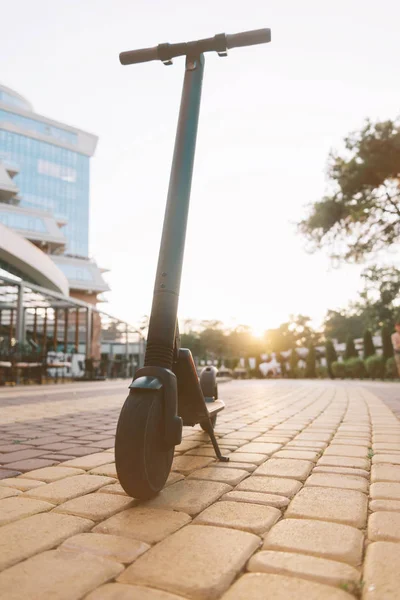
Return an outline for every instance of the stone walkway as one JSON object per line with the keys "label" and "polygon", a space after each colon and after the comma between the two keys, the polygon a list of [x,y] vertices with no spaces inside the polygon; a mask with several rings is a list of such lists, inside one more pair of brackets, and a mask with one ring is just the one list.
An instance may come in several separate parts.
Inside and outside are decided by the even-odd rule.
{"label": "stone walkway", "polygon": [[[116,479],[111,439],[125,392],[126,382],[92,389],[75,387],[74,399],[63,398],[68,386],[60,386],[59,397],[42,400],[43,390],[26,392],[27,402],[21,401],[21,390],[1,391],[1,435],[7,435],[0,460],[7,475],[23,470],[19,464],[29,460],[53,461],[44,446],[73,443],[89,450],[85,455],[73,454],[71,445],[54,449],[58,456],[74,457],[55,465],[42,465],[19,475],[0,479],[0,600],[177,600],[181,599],[206,600],[347,600],[361,597],[366,600],[399,600],[400,581],[400,421],[379,397],[361,385],[327,382],[290,382],[242,381],[222,385],[220,392],[228,407],[219,415],[216,431],[229,463],[216,463],[207,436],[197,428],[185,428],[183,443],[177,448],[169,483],[157,498],[143,504],[126,496]],[[27,447],[17,453],[39,448],[47,453],[8,461],[16,439]],[[34,443],[38,429],[51,437],[52,433],[67,440]]]}

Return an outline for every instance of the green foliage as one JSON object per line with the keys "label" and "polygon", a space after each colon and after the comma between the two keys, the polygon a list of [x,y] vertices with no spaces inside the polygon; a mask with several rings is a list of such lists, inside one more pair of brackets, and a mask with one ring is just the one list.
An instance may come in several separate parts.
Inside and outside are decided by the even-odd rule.
{"label": "green foliage", "polygon": [[394,379],[398,378],[398,372],[396,363],[394,357],[390,357],[386,362],[385,367],[385,377],[390,379]]}
{"label": "green foliage", "polygon": [[364,334],[363,342],[363,353],[364,359],[365,359],[375,354],[375,348],[372,337],[371,330],[367,329]]}
{"label": "green foliage", "polygon": [[362,337],[363,331],[365,327],[364,323],[365,321],[363,314],[352,314],[349,310],[345,311],[345,310],[340,311],[328,310],[324,324],[324,331],[326,338],[337,339],[339,343],[344,343],[346,340],[349,334],[356,338]]}
{"label": "green foliage", "polygon": [[330,153],[328,165],[328,175],[333,192],[311,205],[308,217],[299,223],[300,230],[311,243],[311,249],[315,250],[325,246],[329,248],[331,256],[342,260],[359,262],[375,252],[386,249],[400,240],[399,174],[400,154],[400,122],[389,121],[374,123],[367,121],[361,131],[350,134],[345,140],[345,152],[342,156]]}
{"label": "green foliage", "polygon": [[331,339],[327,339],[325,345],[325,355],[327,363],[327,370],[330,378],[333,378],[334,376],[332,369],[332,363],[336,361],[337,361],[337,354],[332,341]]}
{"label": "green foliage", "polygon": [[336,361],[332,363],[332,370],[335,377],[339,378],[344,379],[346,375],[346,368],[344,362],[343,362]]}
{"label": "green foliage", "polygon": [[384,325],[382,328],[381,332],[382,340],[382,347],[383,355],[385,359],[391,359],[393,356],[394,352],[392,343],[391,338],[391,334],[388,326]]}
{"label": "green foliage", "polygon": [[316,376],[316,358],[315,349],[313,345],[310,345],[308,349],[308,354],[306,360],[305,377],[310,378],[315,378]]}
{"label": "green foliage", "polygon": [[316,369],[317,377],[322,379],[326,378],[331,377],[331,376],[327,367],[322,365],[318,365]]}
{"label": "green foliage", "polygon": [[352,358],[357,358],[358,354],[354,344],[354,340],[352,336],[350,335],[349,335],[346,341],[346,347],[344,356],[345,360]]}
{"label": "green foliage", "polygon": [[292,348],[289,365],[289,375],[292,379],[297,377],[298,364],[299,358],[297,352],[295,348]]}
{"label": "green foliage", "polygon": [[299,379],[303,379],[307,377],[306,370],[306,369],[307,368],[298,366],[297,368],[296,366],[295,377]]}
{"label": "green foliage", "polygon": [[363,360],[359,358],[350,358],[344,362],[345,368],[345,372],[346,376],[355,379],[362,379],[366,377],[367,373],[365,365]]}
{"label": "green foliage", "polygon": [[383,379],[385,374],[385,360],[383,356],[377,355],[368,357],[365,361],[365,366],[369,376],[373,379]]}

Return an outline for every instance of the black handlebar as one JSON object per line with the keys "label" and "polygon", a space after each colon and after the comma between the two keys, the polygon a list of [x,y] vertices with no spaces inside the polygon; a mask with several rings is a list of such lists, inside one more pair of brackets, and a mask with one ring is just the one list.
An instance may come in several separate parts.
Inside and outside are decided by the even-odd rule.
{"label": "black handlebar", "polygon": [[121,64],[125,65],[134,64],[156,60],[160,60],[166,64],[171,64],[173,58],[184,55],[188,56],[197,56],[202,53],[214,51],[222,56],[226,55],[228,49],[267,43],[271,41],[271,29],[261,29],[231,35],[219,34],[211,38],[186,43],[168,44],[161,44],[156,47],[122,52],[119,56]]}

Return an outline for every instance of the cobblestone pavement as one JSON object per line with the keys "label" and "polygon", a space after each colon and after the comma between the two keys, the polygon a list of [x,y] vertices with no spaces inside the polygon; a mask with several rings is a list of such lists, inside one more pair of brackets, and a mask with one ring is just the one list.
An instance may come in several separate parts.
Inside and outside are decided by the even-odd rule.
{"label": "cobblestone pavement", "polygon": [[[216,463],[207,436],[197,428],[185,428],[182,444],[178,447],[166,488],[153,500],[141,503],[126,496],[118,483],[113,460],[112,435],[125,392],[126,382],[75,388],[74,400],[62,395],[72,391],[64,385],[58,398],[41,399],[42,390],[26,391],[27,401],[21,402],[21,390],[1,391],[1,434],[6,436],[0,461],[8,475],[0,483],[0,600],[177,600],[181,599],[206,600],[347,600],[361,597],[366,600],[399,600],[400,581],[400,421],[375,391],[361,383],[242,381],[221,385],[220,396],[226,400],[226,410],[218,416],[217,435],[230,463]],[[62,446],[53,451],[73,457],[52,467],[48,445],[72,443],[90,450],[81,456]],[[9,462],[17,438],[25,447],[17,453],[40,448],[41,455],[22,455]],[[68,440],[42,441],[36,432],[43,436],[63,437]],[[28,460],[48,462],[26,469]],[[10,476],[13,470],[25,471],[16,477]]]}

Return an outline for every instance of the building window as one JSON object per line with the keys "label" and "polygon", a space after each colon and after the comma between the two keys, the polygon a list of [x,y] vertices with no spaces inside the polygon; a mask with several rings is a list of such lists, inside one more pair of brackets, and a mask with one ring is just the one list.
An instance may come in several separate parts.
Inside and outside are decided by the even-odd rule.
{"label": "building window", "polygon": [[74,183],[76,182],[77,174],[76,170],[70,167],[68,167],[55,163],[39,159],[38,162],[38,174],[46,175],[60,179],[67,182]]}
{"label": "building window", "polygon": [[6,226],[12,229],[22,230],[29,231],[33,231],[39,233],[46,233],[47,229],[44,222],[41,218],[22,214],[18,214],[9,212],[0,213],[0,222]]}

